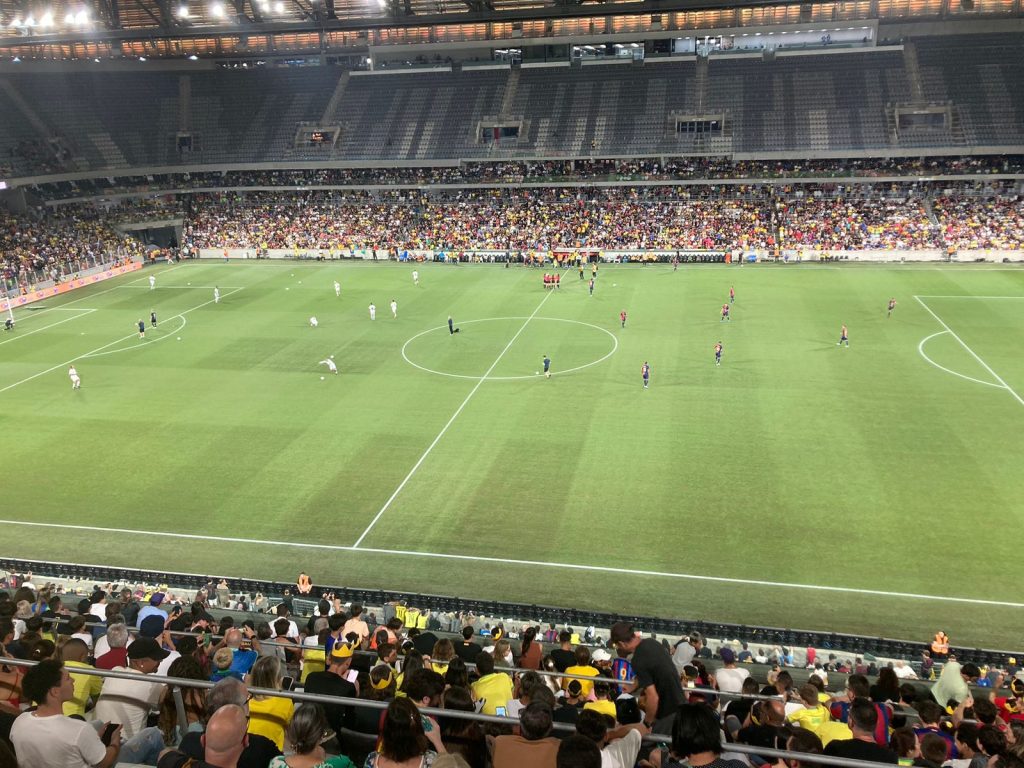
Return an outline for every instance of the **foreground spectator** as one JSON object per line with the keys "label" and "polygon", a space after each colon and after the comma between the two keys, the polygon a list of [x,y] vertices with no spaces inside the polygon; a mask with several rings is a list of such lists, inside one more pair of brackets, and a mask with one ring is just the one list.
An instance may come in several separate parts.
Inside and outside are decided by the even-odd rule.
{"label": "foreground spectator", "polygon": [[[96,719],[122,723],[126,737],[130,738],[146,729],[146,723],[150,711],[157,709],[164,690],[164,684],[142,680],[109,678],[105,680],[102,691],[95,708]],[[160,663],[169,654],[152,638],[139,637],[128,647],[128,667],[116,667],[115,672],[134,672],[141,675],[155,675]]]}
{"label": "foreground spectator", "polygon": [[[292,700],[284,697],[256,694],[249,703],[249,718],[248,732],[265,736],[275,743],[278,749],[284,749],[285,732],[294,712],[294,706]],[[258,659],[252,669],[249,682],[253,687],[278,691],[282,689],[283,670],[280,661],[273,657],[263,657]]]}
{"label": "foreground spectator", "polygon": [[241,758],[248,744],[248,735],[246,731],[247,715],[243,707],[231,704],[220,708],[210,719],[202,737],[203,760],[196,760],[176,750],[169,751],[162,756],[158,764],[159,768],[235,768],[243,765]]}
{"label": "foreground spectator", "polygon": [[613,730],[614,720],[593,710],[584,710],[580,715],[577,724],[577,732],[595,743],[601,750],[601,765],[605,768],[633,768],[637,760],[642,743],[642,734],[644,730],[640,724],[627,725]]}
{"label": "foreground spectator", "polygon": [[[308,693],[353,698],[358,697],[359,692],[355,684],[345,678],[350,668],[353,654],[352,648],[347,643],[333,646],[327,661],[328,665],[326,671],[310,673],[307,677],[304,690]],[[353,718],[352,706],[330,705],[325,710],[329,724],[337,734],[343,729],[351,727]]]}
{"label": "foreground spectator", "polygon": [[494,659],[490,654],[480,653],[476,659],[477,669],[480,676],[477,681],[473,683],[471,688],[474,699],[484,701],[481,713],[495,716],[497,707],[505,707],[508,701],[514,697],[513,687],[511,677],[503,672],[494,672],[495,663]]}
{"label": "foreground spectator", "polygon": [[[74,686],[74,694],[71,700],[64,702],[63,709],[63,714],[70,717],[76,715],[83,718],[90,700],[95,700],[99,697],[103,683],[103,679],[95,675],[80,673],[71,675]],[[61,649],[61,654],[65,668],[89,670],[95,669],[86,662],[89,650],[87,645],[81,639],[71,638],[66,641]]]}
{"label": "foreground spectator", "polygon": [[[25,697],[37,704],[37,710],[21,714],[12,726],[11,739],[21,768],[52,768],[59,765],[68,768],[111,768],[118,760],[120,749],[121,726],[115,727],[110,737],[110,746],[104,745],[96,729],[90,724],[63,715],[63,705],[74,697],[74,685],[70,675],[58,661],[46,660],[31,668],[23,677],[22,684]],[[100,721],[100,725],[105,728],[107,724]]]}
{"label": "foreground spectator", "polygon": [[672,742],[669,750],[657,750],[651,754],[651,764],[659,768],[680,768],[685,765],[691,768],[747,768],[745,762],[721,758],[722,747],[719,721],[714,711],[705,704],[685,704],[680,706],[672,724]]}
{"label": "foreground spectator", "polygon": [[[225,678],[208,691],[206,712],[207,722],[202,730],[191,731],[184,736],[178,749],[186,757],[199,761],[203,760],[205,752],[203,735],[214,715],[225,706],[236,706],[247,712],[249,696],[247,686],[242,682],[234,678]],[[272,759],[281,754],[275,744],[265,737],[258,735],[247,735],[246,744],[237,762],[238,768],[265,768]]]}
{"label": "foreground spectator", "polygon": [[602,755],[600,750],[594,742],[582,736],[574,735],[561,742],[558,749],[556,763],[556,768],[602,768]]}
{"label": "foreground spectator", "polygon": [[880,746],[876,743],[875,732],[878,721],[878,715],[875,705],[867,698],[856,698],[850,704],[848,714],[848,725],[852,732],[852,738],[845,740],[833,740],[824,748],[824,754],[830,756],[884,763],[898,763],[897,755],[887,747]]}
{"label": "foreground spectator", "polygon": [[291,753],[288,757],[278,756],[271,761],[268,768],[355,768],[355,764],[347,756],[336,756],[328,757],[322,745],[332,734],[322,707],[314,703],[305,703],[296,709],[287,729],[286,740]]}
{"label": "foreground spectator", "polygon": [[636,676],[638,695],[643,694],[645,703],[644,725],[658,733],[667,733],[679,707],[685,700],[679,677],[671,657],[661,644],[650,638],[644,640],[629,622],[619,622],[611,627],[610,638],[615,647],[632,655],[631,662]]}
{"label": "foreground spectator", "polygon": [[503,735],[495,738],[493,744],[493,768],[517,768],[521,766],[532,766],[538,768],[555,768],[559,741],[551,736],[553,728],[552,710],[546,703],[533,702],[520,713],[520,735]]}
{"label": "foreground spectator", "polygon": [[415,705],[406,698],[397,698],[390,703],[386,712],[381,729],[379,749],[368,756],[364,768],[430,768],[438,754],[446,751],[441,739],[440,729],[432,726],[429,732],[424,731],[423,719]]}

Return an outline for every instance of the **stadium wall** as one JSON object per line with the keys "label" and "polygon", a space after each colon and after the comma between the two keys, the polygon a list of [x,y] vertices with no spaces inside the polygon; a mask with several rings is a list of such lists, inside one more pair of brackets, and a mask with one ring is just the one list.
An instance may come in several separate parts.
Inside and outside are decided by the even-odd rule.
{"label": "stadium wall", "polygon": [[76,278],[65,282],[31,291],[10,299],[0,299],[0,312],[5,312],[12,309],[69,292],[76,289],[141,269],[143,266],[142,262],[136,262],[132,261],[125,265],[114,267],[105,266],[95,267],[82,273]]}

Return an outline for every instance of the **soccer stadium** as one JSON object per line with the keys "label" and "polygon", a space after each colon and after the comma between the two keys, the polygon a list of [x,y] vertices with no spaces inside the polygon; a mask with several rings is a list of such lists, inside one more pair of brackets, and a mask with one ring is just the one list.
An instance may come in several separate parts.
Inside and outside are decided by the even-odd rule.
{"label": "soccer stadium", "polygon": [[4,436],[0,552],[0,768],[67,766],[611,768],[912,765],[928,768],[1024,768],[1023,600],[1013,584],[1024,505],[1024,6],[1013,0],[0,0],[0,421]]}

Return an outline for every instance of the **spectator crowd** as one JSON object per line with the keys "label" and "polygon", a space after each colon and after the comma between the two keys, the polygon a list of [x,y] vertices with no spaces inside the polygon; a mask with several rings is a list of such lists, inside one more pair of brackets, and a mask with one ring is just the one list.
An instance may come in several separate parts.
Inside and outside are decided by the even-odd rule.
{"label": "spectator crowd", "polygon": [[[511,634],[468,618],[454,637],[420,621],[420,612],[393,610],[381,617],[326,593],[317,600],[308,577],[301,574],[292,593],[272,604],[261,595],[233,595],[226,581],[213,582],[187,599],[164,588],[95,585],[87,597],[26,581],[0,600],[0,689],[0,764],[28,768],[157,765],[167,768],[329,768],[415,766],[478,768],[681,768],[742,768],[778,764],[777,749],[786,768],[799,768],[806,753],[928,768],[1024,768],[1024,681],[1015,669],[980,669],[973,663],[959,664],[943,645],[942,664],[925,664],[919,671],[935,680],[926,686],[910,664],[866,665],[806,650],[802,685],[784,664],[793,661],[792,648],[755,649],[729,641],[712,650],[697,633],[671,644],[644,635],[626,621],[611,626],[607,637],[528,625]],[[178,702],[165,681],[169,677],[213,684],[211,688],[183,688]],[[296,689],[326,698],[299,704],[277,693]],[[291,615],[300,595],[315,607],[310,617]],[[225,615],[224,610],[259,605],[266,612]],[[95,669],[118,673],[106,678],[87,674]]]}

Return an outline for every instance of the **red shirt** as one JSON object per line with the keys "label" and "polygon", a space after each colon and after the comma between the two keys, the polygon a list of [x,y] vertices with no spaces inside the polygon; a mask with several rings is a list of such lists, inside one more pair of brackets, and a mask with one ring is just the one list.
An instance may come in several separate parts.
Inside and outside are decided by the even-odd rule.
{"label": "red shirt", "polygon": [[99,669],[110,670],[117,666],[128,667],[127,656],[127,648],[114,648],[97,658],[95,666]]}

